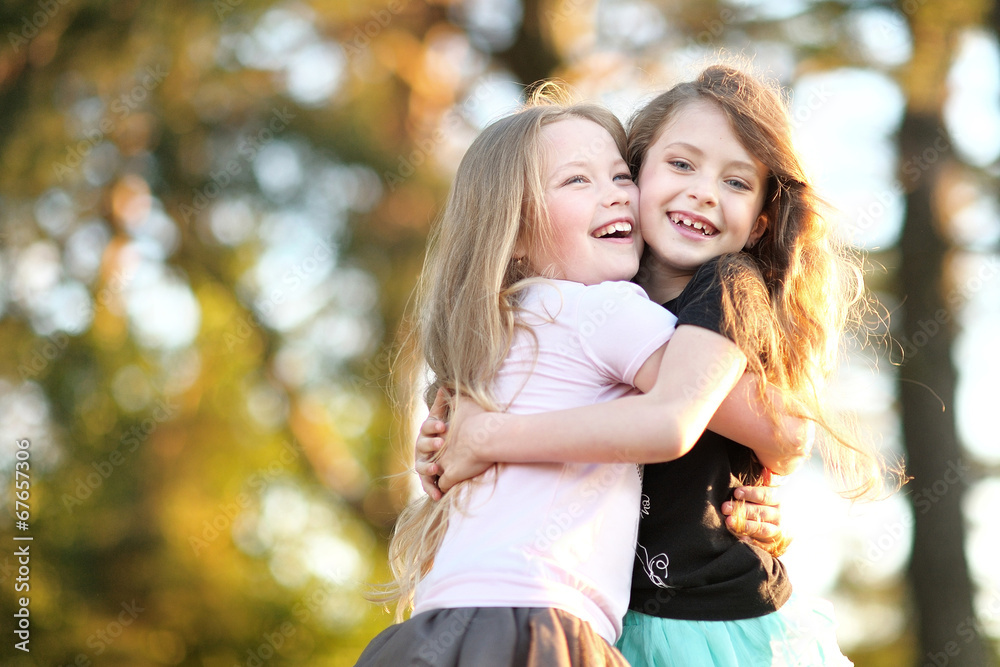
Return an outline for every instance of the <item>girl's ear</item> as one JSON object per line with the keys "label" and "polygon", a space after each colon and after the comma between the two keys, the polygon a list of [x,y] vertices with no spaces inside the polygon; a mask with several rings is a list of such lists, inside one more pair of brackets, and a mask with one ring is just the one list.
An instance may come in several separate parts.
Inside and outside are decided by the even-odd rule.
{"label": "girl's ear", "polygon": [[767,215],[765,213],[761,213],[758,217],[752,230],[744,247],[749,248],[753,247],[767,229],[768,225]]}

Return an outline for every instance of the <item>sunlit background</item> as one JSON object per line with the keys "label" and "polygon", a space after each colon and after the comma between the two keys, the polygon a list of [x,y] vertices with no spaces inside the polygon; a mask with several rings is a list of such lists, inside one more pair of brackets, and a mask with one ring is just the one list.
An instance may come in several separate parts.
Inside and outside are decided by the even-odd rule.
{"label": "sunlit background", "polygon": [[[391,616],[362,597],[370,585],[384,580],[387,531],[411,489],[409,443],[398,437],[406,418],[392,403],[390,378],[400,320],[421,263],[424,240],[461,155],[480,129],[518,104],[524,85],[545,77],[563,78],[584,98],[604,102],[624,120],[655,93],[694,74],[722,50],[784,84],[798,144],[823,195],[837,210],[847,236],[867,253],[870,284],[887,310],[895,342],[851,348],[830,395],[886,449],[917,460],[928,451],[952,452],[904,492],[876,505],[852,507],[827,490],[820,465],[812,463],[784,483],[785,522],[796,538],[785,559],[797,590],[830,598],[836,606],[842,646],[858,666],[991,664],[974,646],[995,656],[1000,630],[1000,576],[993,565],[1000,542],[991,520],[1000,501],[1000,437],[995,426],[1000,354],[1000,211],[997,200],[1000,147],[1000,9],[986,2],[929,0],[893,2],[706,2],[551,0],[100,2],[8,2],[0,12],[0,478],[3,502],[0,578],[3,665],[350,665]],[[929,182],[936,262],[928,265],[944,315],[900,325],[909,308],[927,297],[902,278],[910,195]],[[917,382],[957,441],[906,442],[899,387]],[[943,528],[957,530],[965,552],[942,562],[940,582],[908,573],[916,525],[925,525],[930,545]],[[9,625],[19,602],[13,535],[30,536],[30,654],[15,649]],[[23,439],[30,440],[30,528],[15,528],[15,452]],[[951,393],[947,371],[920,382],[903,376],[907,366],[942,346],[958,373]],[[929,590],[975,616],[937,616],[920,592]],[[904,149],[909,117],[933,119],[930,129]],[[960,501],[954,517],[936,511]]]}

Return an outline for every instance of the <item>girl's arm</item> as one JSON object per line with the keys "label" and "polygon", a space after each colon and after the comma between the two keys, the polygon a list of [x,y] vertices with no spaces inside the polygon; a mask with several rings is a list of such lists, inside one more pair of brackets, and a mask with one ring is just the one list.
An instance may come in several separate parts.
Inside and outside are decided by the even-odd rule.
{"label": "girl's arm", "polygon": [[[723,503],[722,511],[726,518],[726,524],[730,531],[742,539],[749,539],[775,557],[781,557],[790,541],[782,532],[779,502],[771,487],[775,478],[766,471],[763,483],[757,486],[742,486],[735,489],[734,496],[740,502],[728,501]],[[438,476],[443,472],[436,460],[447,430],[447,395],[443,390],[439,390],[427,417],[420,427],[415,450],[415,469],[418,474],[423,490],[435,501],[444,495],[438,487]]]}
{"label": "girl's arm", "polygon": [[739,381],[723,402],[709,423],[708,429],[748,447],[754,451],[762,465],[779,475],[788,475],[810,454],[815,434],[815,424],[811,421],[791,416],[796,408],[771,387],[766,391],[781,418],[777,428],[766,415],[766,410],[759,397],[758,388],[759,378],[755,375],[747,373]]}
{"label": "girl's arm", "polygon": [[557,462],[620,462],[647,463],[673,460],[685,454],[694,446],[718,408],[743,374],[747,360],[739,348],[726,337],[700,327],[684,325],[676,330],[670,342],[653,353],[637,373],[634,382],[644,394],[625,397],[610,402],[559,411],[524,415],[479,412],[474,415],[465,403],[453,416],[449,429],[448,443],[440,452],[438,462],[444,471],[437,483],[441,491],[484,470],[497,461],[514,463]]}
{"label": "girl's arm", "polygon": [[[809,423],[786,417],[778,433],[758,400],[755,377],[742,375],[746,359],[734,343],[722,335],[697,326],[684,325],[678,328],[669,345],[660,348],[649,358],[635,376],[635,386],[646,393],[601,404],[554,412],[523,415],[484,412],[465,401],[453,420],[448,447],[440,453],[438,464],[445,472],[438,481],[440,492],[483,471],[495,462],[525,463],[542,462],[626,462],[645,463],[670,461],[686,454],[708,426],[715,432],[753,448],[762,464],[778,473],[787,475],[810,450]],[[773,396],[780,413],[783,404],[774,392]]]}

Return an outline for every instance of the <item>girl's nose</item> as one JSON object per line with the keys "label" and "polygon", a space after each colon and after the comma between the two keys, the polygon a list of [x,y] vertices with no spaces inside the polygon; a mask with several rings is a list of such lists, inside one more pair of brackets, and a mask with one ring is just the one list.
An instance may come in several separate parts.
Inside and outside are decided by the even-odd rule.
{"label": "girl's nose", "polygon": [[691,186],[688,193],[688,197],[703,205],[710,206],[714,206],[718,201],[718,193],[713,179],[707,178],[698,178]]}
{"label": "girl's nose", "polygon": [[610,187],[606,194],[605,199],[608,206],[619,205],[628,205],[631,201],[631,194],[630,189],[616,182],[612,182]]}

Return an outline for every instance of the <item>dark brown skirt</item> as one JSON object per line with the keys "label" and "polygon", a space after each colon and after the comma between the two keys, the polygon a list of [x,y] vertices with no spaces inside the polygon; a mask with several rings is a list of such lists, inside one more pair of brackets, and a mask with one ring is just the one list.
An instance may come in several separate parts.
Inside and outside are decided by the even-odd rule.
{"label": "dark brown skirt", "polygon": [[589,624],[564,611],[546,608],[484,608],[433,609],[388,628],[375,637],[360,656],[358,667],[629,667],[620,653],[595,632]]}

